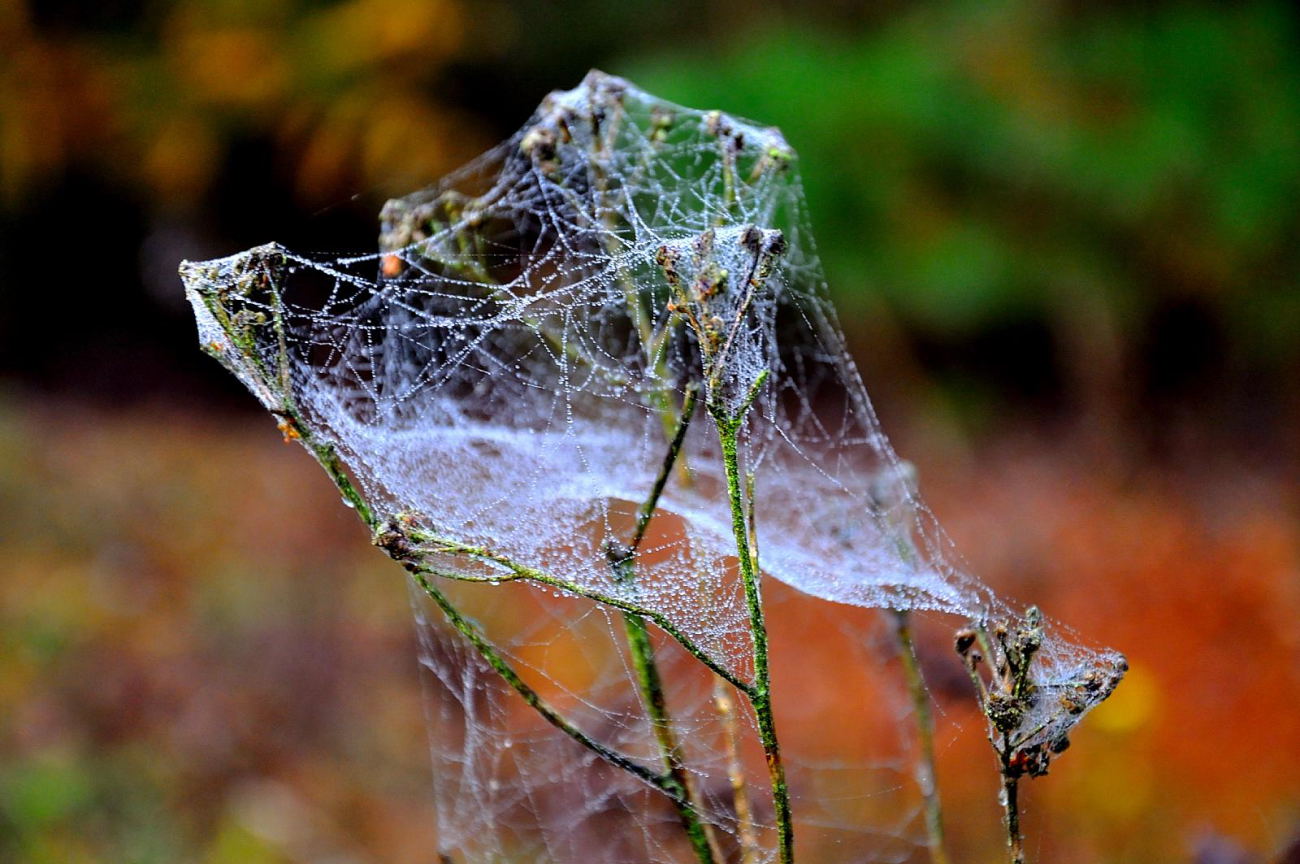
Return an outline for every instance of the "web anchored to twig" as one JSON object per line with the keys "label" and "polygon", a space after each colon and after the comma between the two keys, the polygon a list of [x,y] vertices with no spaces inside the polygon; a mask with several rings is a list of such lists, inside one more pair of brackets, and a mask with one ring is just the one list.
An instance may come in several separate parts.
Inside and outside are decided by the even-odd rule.
{"label": "web anchored to twig", "polygon": [[[619,79],[593,72],[577,89],[551,94],[520,133],[433,188],[385,205],[378,255],[324,260],[272,246],[181,268],[204,343],[314,455],[387,553],[410,571],[429,681],[441,852],[450,861],[787,862],[805,860],[901,860],[922,846],[943,862],[929,702],[914,646],[911,613],[945,613],[991,627],[992,683],[975,675],[1004,768],[1046,755],[1119,680],[1120,656],[1079,646],[1062,628],[1033,619],[1034,648],[996,647],[1018,616],[965,572],[883,435],[841,337],[809,238],[793,152],[776,129],[663,103]],[[828,758],[799,727],[782,725],[801,676],[781,675],[782,613],[765,594],[782,585],[849,620],[855,608],[890,610],[894,646],[902,646],[901,685],[885,686],[866,631],[820,634],[836,650],[830,677],[863,705],[890,704],[917,717],[918,748],[874,734],[859,754]],[[992,710],[1008,698],[1019,713],[1013,727]]]}

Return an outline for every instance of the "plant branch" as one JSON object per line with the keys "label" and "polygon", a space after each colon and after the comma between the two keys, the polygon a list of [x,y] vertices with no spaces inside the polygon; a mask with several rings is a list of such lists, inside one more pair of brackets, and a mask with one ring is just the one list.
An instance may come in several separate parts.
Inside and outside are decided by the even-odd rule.
{"label": "plant branch", "polygon": [[697,402],[699,387],[694,382],[687,386],[680,416],[670,441],[668,450],[649,496],[642,504],[638,511],[638,517],[630,547],[630,553],[635,553],[640,547],[651,519],[674,466],[678,461]]}
{"label": "plant branch", "polygon": [[928,844],[932,864],[950,864],[945,847],[941,805],[935,771],[934,726],[929,697],[915,650],[911,629],[910,613],[905,610],[893,610],[896,638],[899,644],[901,663],[906,684],[912,704],[917,728],[919,752],[916,768],[916,778],[923,797]]}
{"label": "plant branch", "polygon": [[[666,769],[683,792],[682,799],[676,803],[681,822],[699,860],[704,864],[711,864],[721,856],[711,835],[700,818],[696,791],[685,766],[683,751],[673,731],[662,681],[654,655],[654,649],[645,618],[636,613],[623,612],[624,627],[641,697]],[[612,543],[607,550],[616,580],[631,583],[635,577],[635,557],[681,449],[695,407],[698,388],[692,385],[688,390],[668,451],[650,493],[639,509],[631,544],[623,549]]]}
{"label": "plant branch", "polygon": [[732,791],[737,823],[737,836],[740,854],[739,864],[758,864],[760,848],[756,834],[751,804],[739,752],[739,733],[735,707],[721,680],[714,679],[714,698],[724,729],[729,781]]}
{"label": "plant branch", "polygon": [[776,819],[780,862],[787,864],[793,863],[793,828],[789,794],[773,715],[768,654],[768,639],[755,556],[750,548],[746,509],[741,483],[738,454],[738,435],[748,411],[769,375],[765,369],[756,380],[735,414],[728,413],[721,400],[715,397],[710,402],[709,407],[717,428],[722,451],[739,568],[747,604],[754,655],[754,684],[748,694],[754,710],[769,771]]}
{"label": "plant branch", "polygon": [[[912,706],[917,735],[918,753],[915,767],[915,777],[923,798],[928,847],[932,864],[950,864],[945,846],[941,801],[938,787],[934,746],[934,722],[929,695],[920,665],[912,632],[910,611],[906,609],[892,609],[894,637],[897,643],[904,680]],[[917,565],[919,555],[905,523],[896,525],[895,545],[900,555],[908,564]],[[890,507],[873,483],[872,498],[875,509],[883,513]],[[895,475],[883,475],[895,479]]]}
{"label": "plant branch", "polygon": [[[523,580],[544,584],[616,609],[640,615],[655,624],[710,670],[746,693],[754,688],[721,665],[697,645],[664,615],[618,596],[582,586],[516,562],[494,551],[400,529],[393,532],[390,524],[390,532],[378,534],[375,542],[386,549],[391,556],[400,561],[410,560],[419,561],[427,554],[438,552],[466,556],[505,568],[507,572],[481,576],[420,564],[427,572],[447,578],[465,582],[488,583]],[[418,545],[407,549],[395,548],[404,538]]]}
{"label": "plant branch", "polygon": [[517,692],[529,706],[556,728],[609,763],[624,770],[662,792],[676,803],[682,803],[684,792],[671,775],[662,775],[651,771],[627,756],[593,739],[546,702],[543,697],[524,681],[492,644],[432,583],[421,569],[408,567],[418,585],[439,607],[450,624],[473,646],[504,682]]}
{"label": "plant branch", "polygon": [[[1035,777],[1045,775],[1054,756],[1064,751],[1069,743],[1064,731],[1059,731],[1045,740],[1036,740],[1041,733],[1049,729],[1055,716],[1051,715],[1027,729],[1039,700],[1039,688],[1031,681],[1030,670],[1043,641],[1042,618],[1037,608],[1030,606],[1013,628],[1004,620],[994,622],[991,629],[981,620],[957,633],[955,646],[974,684],[978,702],[987,722],[987,734],[999,763],[1001,782],[1000,802],[1004,810],[1009,864],[1025,864],[1018,799],[1019,783],[1023,776]],[[1108,679],[1099,672],[1091,672],[1078,683],[1080,687],[1101,693],[1103,699],[1118,682],[1120,671]],[[1084,707],[1062,697],[1060,710],[1069,713],[1072,706],[1080,713]],[[978,667],[987,663],[989,681],[986,685]]]}
{"label": "plant branch", "polygon": [[1002,801],[1005,814],[1005,825],[1007,830],[1008,856],[1009,864],[1024,864],[1023,837],[1021,833],[1018,799],[1018,792],[1020,775],[1012,767],[1013,749],[1008,741],[1000,754],[1002,765],[1001,774],[1003,785]]}

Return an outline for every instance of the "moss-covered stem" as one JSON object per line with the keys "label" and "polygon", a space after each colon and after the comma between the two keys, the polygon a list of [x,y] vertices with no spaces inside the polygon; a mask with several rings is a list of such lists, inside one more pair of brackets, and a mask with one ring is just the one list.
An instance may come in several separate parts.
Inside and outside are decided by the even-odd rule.
{"label": "moss-covered stem", "polygon": [[754,656],[754,681],[749,697],[754,710],[767,763],[773,798],[778,839],[779,861],[785,864],[793,863],[793,828],[789,794],[773,714],[768,653],[768,637],[755,558],[750,548],[746,509],[738,457],[738,437],[749,409],[768,376],[765,370],[757,379],[735,413],[729,413],[720,398],[714,397],[708,405],[719,435],[739,568],[747,605]]}
{"label": "moss-covered stem", "polygon": [[321,445],[313,441],[308,443],[308,448],[329,476],[349,506],[356,511],[362,522],[373,531],[376,527],[377,519],[368,501],[358,491],[338,458],[335,448],[331,445]]}
{"label": "moss-covered stem", "polygon": [[[727,743],[728,777],[732,790],[738,828],[737,836],[740,853],[740,864],[757,864],[760,853],[749,796],[739,752],[739,738],[738,723],[734,706],[721,681],[715,681],[715,700],[723,725]],[[757,531],[755,488],[755,476],[752,471],[747,473],[745,493],[748,506],[747,534],[749,542],[749,549],[755,572],[759,572],[758,565],[759,555]]]}
{"label": "moss-covered stem", "polygon": [[900,659],[906,685],[913,709],[918,739],[918,756],[915,768],[916,780],[923,796],[928,847],[932,864],[950,864],[945,845],[942,812],[935,770],[934,725],[929,696],[918,660],[911,628],[911,616],[907,610],[893,610],[895,635],[900,649]]}

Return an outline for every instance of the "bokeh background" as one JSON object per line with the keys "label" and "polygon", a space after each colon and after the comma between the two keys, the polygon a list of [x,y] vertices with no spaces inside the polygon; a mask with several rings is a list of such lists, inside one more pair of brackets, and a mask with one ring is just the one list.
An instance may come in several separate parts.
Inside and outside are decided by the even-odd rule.
{"label": "bokeh background", "polygon": [[[427,184],[520,126],[542,96],[599,66],[679,103],[727,110],[780,126],[800,153],[814,229],[849,339],[895,447],[919,467],[923,492],[981,578],[1129,654],[1129,681],[1079,730],[1072,751],[1027,791],[1029,848],[1039,861],[1240,864],[1300,861],[1300,190],[1300,19],[1287,3],[913,2],[335,0],[7,1],[0,6],[0,861],[28,862],[433,862],[434,850],[423,710],[403,574],[376,552],[305,453],[282,442],[255,402],[198,349],[175,269],[180,259],[210,257],[274,239],[301,250],[371,250],[381,201]],[[939,767],[958,861],[996,861],[999,839],[992,761],[973,717],[942,742]]]}

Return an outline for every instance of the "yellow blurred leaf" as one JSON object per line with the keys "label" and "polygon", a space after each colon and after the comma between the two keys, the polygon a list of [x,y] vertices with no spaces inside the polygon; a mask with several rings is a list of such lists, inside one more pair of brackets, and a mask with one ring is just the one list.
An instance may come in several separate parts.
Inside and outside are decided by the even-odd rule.
{"label": "yellow blurred leaf", "polygon": [[210,29],[183,21],[173,34],[169,60],[177,75],[200,101],[233,106],[252,106],[265,105],[284,96],[291,81],[289,64],[274,35],[251,27]]}
{"label": "yellow blurred leaf", "polygon": [[1117,734],[1128,733],[1152,723],[1158,713],[1162,699],[1158,682],[1148,669],[1136,664],[1126,673],[1123,687],[1093,712],[1093,726],[1101,730]]}
{"label": "yellow blurred leaf", "polygon": [[177,117],[168,120],[150,144],[144,156],[143,169],[149,184],[162,201],[193,200],[201,194],[211,177],[220,154],[220,150],[215,133],[208,123],[196,117]]}

